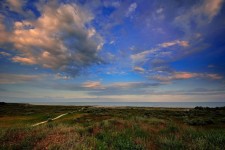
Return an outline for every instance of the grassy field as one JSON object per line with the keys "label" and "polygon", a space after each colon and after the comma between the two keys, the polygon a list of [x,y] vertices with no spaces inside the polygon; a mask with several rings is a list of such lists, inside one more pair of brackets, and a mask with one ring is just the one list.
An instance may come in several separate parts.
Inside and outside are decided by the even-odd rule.
{"label": "grassy field", "polygon": [[[106,150],[118,150],[171,149],[171,150],[182,149],[204,150],[207,149],[220,150],[225,149],[225,107],[217,108],[207,108],[197,107],[193,109],[171,108],[146,108],[124,107],[107,108],[105,107],[57,106],[43,106],[24,104],[7,104],[1,103],[0,108],[0,149],[68,149],[87,150],[91,149]],[[32,124],[47,120],[49,122],[32,128]],[[51,119],[65,113],[69,113],[68,114],[56,120]]]}

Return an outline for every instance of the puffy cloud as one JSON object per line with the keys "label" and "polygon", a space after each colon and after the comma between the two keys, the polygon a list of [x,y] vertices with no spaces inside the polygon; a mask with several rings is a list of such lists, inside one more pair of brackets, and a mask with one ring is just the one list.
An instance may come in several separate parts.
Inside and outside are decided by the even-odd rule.
{"label": "puffy cloud", "polygon": [[[13,57],[12,61],[21,63],[26,64],[36,64],[46,68],[49,68],[55,70],[59,70],[67,72],[69,74],[74,76],[84,68],[95,63],[101,63],[101,60],[98,56],[98,51],[102,48],[103,44],[103,39],[90,24],[93,18],[92,14],[82,7],[75,4],[63,4],[59,5],[53,2],[44,6],[41,11],[41,16],[35,20],[28,20],[18,21],[14,23],[14,27],[13,31],[7,33],[8,38],[7,41],[5,39],[1,39],[0,42],[8,42],[12,43],[19,54]],[[0,26],[0,30],[4,30],[4,26]]]}

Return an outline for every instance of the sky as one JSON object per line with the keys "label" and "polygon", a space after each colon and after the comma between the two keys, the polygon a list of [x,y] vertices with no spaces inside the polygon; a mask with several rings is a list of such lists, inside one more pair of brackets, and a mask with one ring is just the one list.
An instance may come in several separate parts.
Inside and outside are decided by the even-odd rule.
{"label": "sky", "polygon": [[11,102],[225,102],[225,0],[148,0],[73,0],[1,0],[0,5],[0,101]]}

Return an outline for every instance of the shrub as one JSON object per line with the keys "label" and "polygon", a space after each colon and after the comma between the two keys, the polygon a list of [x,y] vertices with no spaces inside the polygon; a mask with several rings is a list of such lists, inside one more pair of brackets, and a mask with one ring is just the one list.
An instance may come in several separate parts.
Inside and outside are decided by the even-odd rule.
{"label": "shrub", "polygon": [[220,120],[222,123],[225,123],[225,117]]}
{"label": "shrub", "polygon": [[197,126],[201,125],[201,126],[205,125],[209,125],[214,123],[214,121],[212,119],[208,118],[194,118],[192,119],[187,119],[185,122],[190,125]]}
{"label": "shrub", "polygon": [[181,140],[180,140],[173,135],[171,134],[168,136],[163,136],[159,138],[158,142],[159,146],[161,149],[176,150],[184,149],[185,147]]}

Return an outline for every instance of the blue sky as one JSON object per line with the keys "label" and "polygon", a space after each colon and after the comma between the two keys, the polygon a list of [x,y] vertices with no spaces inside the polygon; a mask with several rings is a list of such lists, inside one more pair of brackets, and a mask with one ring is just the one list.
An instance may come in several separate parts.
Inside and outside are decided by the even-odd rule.
{"label": "blue sky", "polygon": [[212,102],[225,101],[225,5],[224,0],[158,1],[154,0],[149,1],[143,0],[116,1],[100,0],[72,0],[56,1],[37,0],[33,1],[23,0],[3,0],[0,4],[0,101],[13,102],[65,102],[88,101],[93,102],[101,101],[112,102],[116,101],[149,102],[179,102],[208,101]]}

